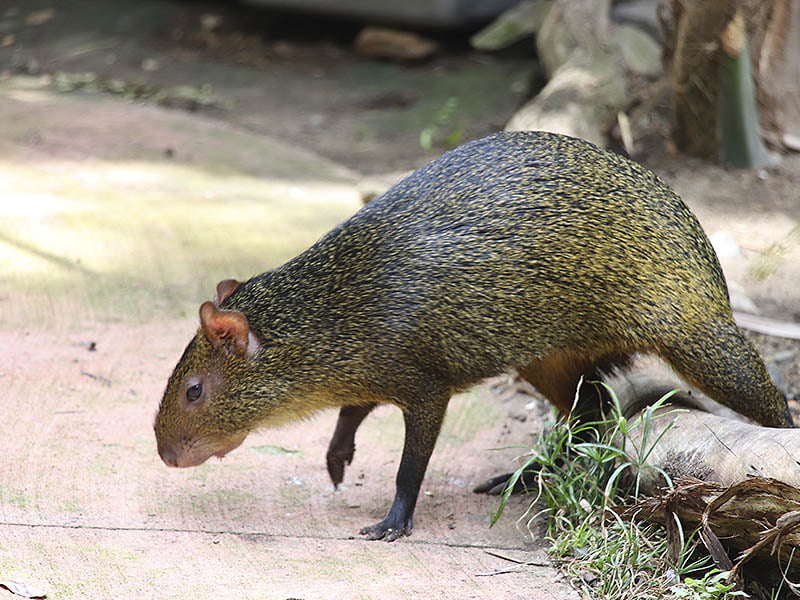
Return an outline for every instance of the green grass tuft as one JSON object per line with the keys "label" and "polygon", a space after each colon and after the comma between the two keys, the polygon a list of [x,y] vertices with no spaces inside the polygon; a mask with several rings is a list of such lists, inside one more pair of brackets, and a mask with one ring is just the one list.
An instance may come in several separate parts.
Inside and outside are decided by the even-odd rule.
{"label": "green grass tuft", "polygon": [[[657,415],[656,411],[667,403],[672,394],[668,394],[632,419],[625,417],[613,390],[607,388],[612,399],[610,415],[602,421],[582,423],[573,418],[544,433],[534,449],[506,487],[492,522],[496,521],[504,510],[512,489],[527,467],[537,462],[542,467],[538,472],[534,499],[521,519],[529,528],[543,516],[546,520],[549,551],[576,589],[586,597],[608,600],[654,600],[659,599],[726,600],[742,596],[725,579],[728,573],[713,569],[712,561],[693,534],[686,536],[678,524],[681,545],[677,559],[672,557],[664,528],[637,518],[621,518],[618,508],[631,505],[639,499],[641,477],[650,469],[656,469],[668,487],[673,486],[669,476],[661,470],[646,464],[647,459],[661,438],[651,436],[653,420],[673,416],[679,409]],[[641,446],[628,443],[627,436],[635,428],[643,432]]]}

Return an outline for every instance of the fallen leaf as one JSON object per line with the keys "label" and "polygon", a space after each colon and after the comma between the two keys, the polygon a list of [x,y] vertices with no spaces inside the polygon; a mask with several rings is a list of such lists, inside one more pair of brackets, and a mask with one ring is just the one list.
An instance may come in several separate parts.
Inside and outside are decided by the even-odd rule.
{"label": "fallen leaf", "polygon": [[47,594],[43,591],[36,588],[28,584],[11,580],[0,580],[0,588],[5,588],[14,594],[21,596],[21,597],[33,599],[38,598],[46,598]]}
{"label": "fallen leaf", "polygon": [[360,54],[369,58],[391,59],[402,62],[407,61],[416,61],[428,58],[437,52],[438,48],[435,42],[411,32],[401,31],[379,27],[366,27],[359,33],[354,42],[355,49]]}
{"label": "fallen leaf", "polygon": [[302,451],[289,449],[279,446],[267,445],[261,446],[251,447],[251,450],[259,454],[272,455],[302,455]]}

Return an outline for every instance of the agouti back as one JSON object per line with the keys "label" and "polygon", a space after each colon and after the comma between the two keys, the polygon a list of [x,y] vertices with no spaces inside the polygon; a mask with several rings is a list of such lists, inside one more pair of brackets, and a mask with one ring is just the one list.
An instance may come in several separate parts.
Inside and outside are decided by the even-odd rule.
{"label": "agouti back", "polygon": [[405,441],[394,502],[384,521],[361,530],[368,538],[393,540],[410,532],[417,495],[451,394],[488,377],[514,368],[562,411],[569,411],[579,378],[600,366],[623,364],[635,352],[658,354],[706,394],[763,425],[792,426],[785,400],[768,376],[760,357],[734,324],[722,271],[710,244],[693,214],[657,176],[631,161],[580,140],[545,132],[501,133],[463,145],[411,174],[290,262],[240,284],[232,279],[220,283],[216,302],[200,306],[201,326],[170,377],[155,423],[159,454],[169,466],[192,466],[236,448],[251,430],[305,417],[325,407],[343,407],[327,458],[333,483],[339,483],[353,455],[355,430],[376,403],[392,403],[404,411]]}

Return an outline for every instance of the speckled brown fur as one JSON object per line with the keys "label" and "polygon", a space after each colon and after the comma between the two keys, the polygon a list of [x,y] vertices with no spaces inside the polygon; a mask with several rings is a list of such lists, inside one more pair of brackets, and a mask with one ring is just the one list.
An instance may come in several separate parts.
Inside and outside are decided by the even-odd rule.
{"label": "speckled brown fur", "polygon": [[[406,422],[406,439],[395,501],[385,521],[365,530],[367,537],[392,539],[409,532],[416,496],[451,393],[514,367],[563,410],[569,410],[578,378],[600,365],[622,363],[634,352],[656,352],[710,396],[767,426],[791,426],[784,399],[769,379],[761,360],[733,323],[724,279],[715,254],[692,212],[658,177],[635,163],[580,140],[548,133],[500,133],[462,146],[413,173],[290,262],[239,285],[220,307],[242,313],[261,346],[244,356],[211,345],[201,330],[182,358],[168,384],[155,426],[160,448],[193,438],[218,439],[217,449],[257,427],[307,415],[324,407],[393,403],[402,409]],[[199,406],[181,407],[181,397],[193,373],[213,374],[219,388]],[[368,409],[363,409],[351,431],[339,436],[338,447],[342,471],[355,430]]]}

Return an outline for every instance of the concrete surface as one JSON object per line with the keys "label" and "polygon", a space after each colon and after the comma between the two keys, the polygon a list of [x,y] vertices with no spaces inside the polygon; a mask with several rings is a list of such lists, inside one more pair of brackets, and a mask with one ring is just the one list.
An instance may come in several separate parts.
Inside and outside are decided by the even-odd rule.
{"label": "concrete surface", "polygon": [[[543,409],[526,410],[527,396],[501,400],[485,387],[455,398],[425,481],[412,536],[391,544],[359,540],[357,529],[380,519],[389,506],[402,437],[400,413],[388,407],[375,412],[360,430],[357,453],[341,491],[334,493],[324,470],[324,451],[336,415],[329,414],[280,430],[257,433],[223,461],[184,471],[168,470],[157,458],[151,423],[167,377],[196,326],[196,310],[223,277],[246,277],[284,262],[359,207],[358,174],[411,169],[442,149],[420,150],[419,131],[437,124],[442,107],[455,96],[458,109],[440,127],[439,135],[463,129],[464,140],[500,129],[527,91],[531,62],[449,53],[415,69],[357,59],[324,23],[305,23],[307,41],[295,44],[280,19],[271,24],[247,14],[241,22],[221,5],[163,1],[24,0],[0,8],[0,575],[46,589],[50,598],[265,598],[269,599],[400,598],[577,598],[546,562],[541,531],[516,527],[526,501],[517,498],[494,529],[487,528],[495,500],[470,493],[470,486],[507,467],[540,426]],[[735,173],[680,159],[653,165],[695,209],[708,232],[731,231],[744,255],[724,265],[769,316],[798,319],[798,245],[790,243],[800,210],[796,201],[800,159],[795,155],[769,174]],[[208,107],[189,113],[84,90],[59,95],[53,82],[58,73],[87,72],[158,90],[210,84],[226,108]],[[783,353],[789,389],[797,389],[800,360],[796,345],[759,340],[764,355]],[[749,267],[777,243],[780,252],[773,276],[754,280]],[[209,35],[200,30],[199,17],[206,10],[222,13],[224,29]],[[28,23],[32,13],[55,9],[41,24]],[[494,554],[536,564],[500,573],[516,565]],[[267,42],[253,42],[253,30],[267,29]],[[0,587],[0,600],[15,597]]]}

